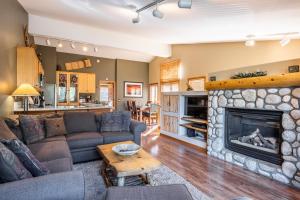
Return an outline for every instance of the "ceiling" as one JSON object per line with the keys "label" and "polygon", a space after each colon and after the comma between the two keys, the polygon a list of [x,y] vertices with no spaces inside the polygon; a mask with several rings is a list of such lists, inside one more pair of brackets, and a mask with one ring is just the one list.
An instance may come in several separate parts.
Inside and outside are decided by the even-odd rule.
{"label": "ceiling", "polygon": [[[256,35],[258,40],[273,39],[272,35],[280,33],[296,32],[300,32],[300,0],[193,0],[193,4],[192,9],[179,9],[177,5],[177,0],[167,0],[158,7],[165,15],[163,19],[157,19],[152,16],[152,8],[141,13],[141,23],[137,24],[132,24],[131,19],[136,16],[134,8],[140,8],[154,0],[44,0],[40,1],[32,0],[18,0],[30,14],[73,23],[115,32],[119,34],[124,34],[153,41],[153,43],[162,44],[204,43],[213,42],[240,41],[245,40],[247,35]],[[157,56],[152,53],[152,56]]]}

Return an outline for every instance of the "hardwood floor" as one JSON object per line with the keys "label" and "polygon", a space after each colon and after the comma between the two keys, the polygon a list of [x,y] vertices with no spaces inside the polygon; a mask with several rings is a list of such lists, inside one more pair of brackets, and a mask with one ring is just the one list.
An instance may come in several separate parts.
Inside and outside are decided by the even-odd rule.
{"label": "hardwood floor", "polygon": [[201,191],[205,193],[213,199],[228,200],[237,197],[245,196],[253,199],[262,200],[293,200],[300,199],[300,190],[295,189],[267,178],[251,172],[242,168],[221,160],[208,156],[204,150],[178,141],[163,135],[159,135],[158,131],[145,133],[142,139],[142,144],[144,149],[160,160],[165,165],[173,170],[190,182]]}

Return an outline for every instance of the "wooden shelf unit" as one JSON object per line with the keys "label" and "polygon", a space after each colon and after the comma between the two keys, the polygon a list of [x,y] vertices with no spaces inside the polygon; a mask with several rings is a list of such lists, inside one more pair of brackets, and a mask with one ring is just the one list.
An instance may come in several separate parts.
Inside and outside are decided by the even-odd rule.
{"label": "wooden shelf unit", "polygon": [[182,117],[181,119],[189,122],[200,123],[204,124],[208,124],[208,121],[206,120],[200,119],[189,117]]}
{"label": "wooden shelf unit", "polygon": [[184,126],[183,127],[191,129],[205,133],[207,133],[207,129],[204,129],[192,126],[192,123],[189,123],[185,124],[180,124],[180,126]]}

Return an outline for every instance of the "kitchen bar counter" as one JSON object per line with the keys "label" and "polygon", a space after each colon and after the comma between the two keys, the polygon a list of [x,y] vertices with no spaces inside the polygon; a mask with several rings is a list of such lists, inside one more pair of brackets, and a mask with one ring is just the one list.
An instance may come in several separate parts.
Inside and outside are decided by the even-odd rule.
{"label": "kitchen bar counter", "polygon": [[103,112],[109,112],[114,110],[115,109],[111,106],[107,106],[95,105],[93,106],[47,106],[44,108],[29,108],[29,111],[24,112],[23,109],[23,108],[16,109],[14,110],[14,114],[35,114],[54,113],[61,113],[69,111],[87,111],[100,113]]}

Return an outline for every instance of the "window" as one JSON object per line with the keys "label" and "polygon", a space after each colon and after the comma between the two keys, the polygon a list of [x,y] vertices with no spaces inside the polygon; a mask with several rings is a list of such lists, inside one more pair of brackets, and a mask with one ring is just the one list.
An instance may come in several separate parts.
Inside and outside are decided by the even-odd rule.
{"label": "window", "polygon": [[179,82],[164,82],[166,83],[162,83],[161,86],[161,92],[175,92],[179,91]]}
{"label": "window", "polygon": [[99,97],[100,103],[105,105],[114,106],[114,82],[106,81],[100,81],[99,93],[100,95]]}
{"label": "window", "polygon": [[194,91],[205,91],[205,87],[206,77],[204,76],[200,77],[198,77],[190,78],[188,79],[188,83]]}
{"label": "window", "polygon": [[149,100],[153,103],[157,103],[158,101],[158,84],[156,83],[154,84],[150,84],[149,91],[149,98],[150,96]]}
{"label": "window", "polygon": [[162,63],[160,67],[161,88],[161,92],[174,92],[179,91],[180,71],[180,60],[169,60],[169,61]]}

